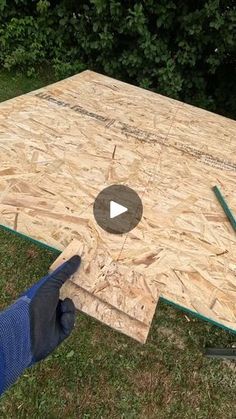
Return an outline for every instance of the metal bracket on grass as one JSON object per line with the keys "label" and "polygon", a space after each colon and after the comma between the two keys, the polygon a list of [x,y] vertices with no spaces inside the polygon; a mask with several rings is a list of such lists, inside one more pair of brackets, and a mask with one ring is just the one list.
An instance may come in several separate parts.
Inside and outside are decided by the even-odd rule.
{"label": "metal bracket on grass", "polygon": [[219,358],[227,359],[236,360],[236,348],[205,348],[205,350],[204,354],[206,357],[213,358]]}

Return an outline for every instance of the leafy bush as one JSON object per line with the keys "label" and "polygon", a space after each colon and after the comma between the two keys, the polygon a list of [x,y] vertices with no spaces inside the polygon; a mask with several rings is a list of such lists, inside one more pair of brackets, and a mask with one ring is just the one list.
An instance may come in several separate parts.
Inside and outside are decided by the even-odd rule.
{"label": "leafy bush", "polygon": [[127,1],[109,0],[40,0],[36,1],[18,0],[0,0],[0,65],[7,69],[19,68],[30,74],[39,67],[46,64],[52,66],[57,78],[65,77],[80,71],[87,67],[114,77],[196,105],[220,112],[230,116],[236,116],[235,91],[236,62],[235,55],[236,45],[234,37],[236,26],[236,8],[232,0],[211,0],[205,1],[165,0]]}

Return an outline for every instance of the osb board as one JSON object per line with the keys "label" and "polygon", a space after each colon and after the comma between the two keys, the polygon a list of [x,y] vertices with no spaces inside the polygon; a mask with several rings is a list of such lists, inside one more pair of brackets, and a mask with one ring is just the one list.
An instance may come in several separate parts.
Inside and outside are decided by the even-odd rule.
{"label": "osb board", "polygon": [[[92,72],[87,71],[71,78],[0,105],[0,164],[0,203],[1,223],[62,250],[75,238],[82,242],[88,259],[88,267],[99,273],[109,260],[120,270],[125,270],[124,284],[139,285],[144,289],[146,303],[140,314],[140,299],[123,303],[121,310],[129,316],[144,316],[139,318],[150,324],[153,311],[151,301],[157,301],[159,292],[167,299],[230,328],[235,330],[236,310],[236,237],[211,189],[216,183],[221,187],[232,208],[236,212],[235,182],[236,178],[236,123],[228,119],[162,96],[120,82]],[[137,227],[125,236],[110,235],[99,228],[93,218],[92,209],[93,201],[100,190],[113,183],[126,184],[137,191],[142,198],[144,208],[143,219]],[[105,293],[103,278],[97,274],[96,278],[88,276],[82,285],[86,291],[96,290],[96,296],[106,303],[111,300],[117,279],[111,275],[105,284]],[[122,292],[123,284],[119,283]]]}
{"label": "osb board", "polygon": [[143,323],[127,315],[121,311],[116,309],[111,305],[100,300],[93,295],[71,281],[67,281],[63,286],[61,290],[60,296],[62,299],[67,298],[71,298],[74,303],[76,308],[107,325],[120,332],[125,334],[141,343],[145,343],[149,332],[149,327]]}
{"label": "osb board", "polygon": [[[79,271],[74,276],[72,280],[86,291],[117,309],[127,314],[131,317],[149,326],[155,311],[156,304],[159,298],[159,292],[155,289],[155,299],[150,297],[150,290],[146,289],[144,279],[141,274],[132,271],[129,267],[112,260],[110,257],[105,259],[101,253],[100,258],[95,254],[91,255],[87,248],[84,247],[83,243],[74,239],[52,265],[50,269],[54,270],[61,264],[75,254],[81,255],[82,261]],[[102,260],[102,266],[98,268],[99,264]]]}

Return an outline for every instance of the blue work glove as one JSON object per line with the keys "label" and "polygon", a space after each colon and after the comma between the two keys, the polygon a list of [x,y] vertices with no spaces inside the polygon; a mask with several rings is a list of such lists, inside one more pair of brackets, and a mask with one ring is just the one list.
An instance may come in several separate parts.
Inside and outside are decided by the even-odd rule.
{"label": "blue work glove", "polygon": [[71,275],[75,273],[79,266],[81,260],[79,256],[73,256],[71,259],[64,263],[53,272],[43,278],[20,296],[18,300],[4,311],[0,313],[0,394],[16,381],[24,369],[45,358],[65,339],[69,336],[74,326],[75,320],[75,308],[72,300],[67,298],[63,301],[59,299],[60,288]]}

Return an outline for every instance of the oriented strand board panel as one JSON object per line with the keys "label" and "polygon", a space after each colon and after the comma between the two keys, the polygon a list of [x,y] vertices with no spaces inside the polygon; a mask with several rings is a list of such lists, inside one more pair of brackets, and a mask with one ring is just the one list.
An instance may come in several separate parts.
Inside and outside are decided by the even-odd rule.
{"label": "oriented strand board panel", "polygon": [[[232,209],[236,212],[236,123],[231,120],[157,94],[152,93],[92,72],[86,71],[76,76],[7,102],[0,105],[0,223],[62,250],[75,239],[82,243],[86,266],[86,275],[75,276],[74,281],[86,292],[124,314],[149,327],[160,292],[163,297],[220,324],[235,330],[236,316],[236,236],[211,189],[216,184],[220,186]],[[137,191],[142,199],[144,208],[143,219],[135,229],[126,235],[119,236],[106,233],[97,226],[92,213],[92,205],[97,194],[105,187],[115,183],[126,184]]]}
{"label": "oriented strand board panel", "polygon": [[[78,254],[82,256],[81,264],[78,273],[75,273],[64,285],[61,290],[60,296],[62,299],[67,298],[71,298],[78,309],[102,322],[116,330],[125,334],[135,339],[141,343],[145,343],[147,338],[150,327],[150,322],[154,313],[156,304],[152,304],[152,313],[149,313],[149,321],[145,323],[140,320],[138,311],[131,316],[126,314],[122,311],[123,302],[127,299],[129,302],[134,304],[137,299],[145,300],[141,287],[136,287],[132,284],[126,284],[127,287],[121,286],[117,283],[113,288],[110,302],[105,303],[103,295],[96,296],[96,290],[87,291],[85,287],[81,287],[72,281],[83,284],[83,278],[92,283],[90,277],[94,278],[94,270],[87,272],[86,254],[84,254],[83,245],[75,238],[53,263],[50,268],[50,272],[56,269],[73,255]],[[103,289],[107,290],[104,286],[105,280],[103,283]],[[146,306],[143,303],[143,308]]]}
{"label": "oriented strand board panel", "polygon": [[86,291],[82,288],[75,284],[71,281],[67,281],[65,285],[62,288],[60,297],[61,296],[62,299],[67,298],[71,298],[73,301],[77,309],[82,311],[87,314],[118,331],[131,337],[141,343],[145,343],[149,332],[149,327],[141,322],[127,315],[121,311],[102,301],[98,299],[92,294]]}
{"label": "oriented strand board panel", "polygon": [[[152,294],[145,286],[143,275],[134,271],[129,267],[112,260],[111,258],[102,259],[102,266],[99,258],[95,254],[91,260],[88,249],[84,249],[83,243],[74,239],[53,264],[50,269],[54,270],[67,259],[76,254],[82,255],[82,262],[78,274],[74,275],[73,281],[86,291],[117,309],[127,314],[131,317],[143,323],[149,327],[154,314],[157,302],[159,298],[159,293],[158,289],[154,289]],[[152,297],[155,292],[155,298]]]}

